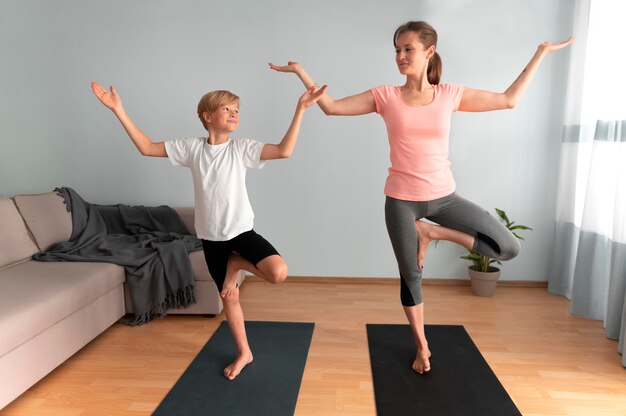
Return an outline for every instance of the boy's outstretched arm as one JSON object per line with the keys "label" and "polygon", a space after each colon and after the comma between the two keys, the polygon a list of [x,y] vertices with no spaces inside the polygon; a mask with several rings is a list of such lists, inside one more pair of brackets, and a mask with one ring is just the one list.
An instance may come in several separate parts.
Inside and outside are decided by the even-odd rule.
{"label": "boy's outstretched arm", "polygon": [[302,119],[306,109],[317,102],[320,98],[325,93],[327,86],[325,85],[316,90],[316,86],[311,86],[299,99],[294,116],[288,130],[279,144],[265,144],[262,151],[260,160],[271,160],[275,159],[288,158],[293,151],[298,137]]}
{"label": "boy's outstretched arm", "polygon": [[167,157],[167,155],[164,142],[154,142],[139,129],[130,118],[123,107],[121,99],[114,87],[111,85],[110,92],[97,83],[92,81],[91,86],[93,92],[103,105],[110,109],[114,113],[121,123],[127,133],[141,154],[145,156],[163,157]]}

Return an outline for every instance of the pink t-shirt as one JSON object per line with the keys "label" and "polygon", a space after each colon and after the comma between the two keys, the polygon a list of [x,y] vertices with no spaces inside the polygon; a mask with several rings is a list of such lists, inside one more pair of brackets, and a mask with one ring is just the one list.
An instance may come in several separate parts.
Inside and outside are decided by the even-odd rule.
{"label": "pink t-shirt", "polygon": [[391,164],[385,186],[385,194],[396,199],[415,201],[429,201],[454,193],[455,185],[448,158],[450,122],[452,112],[457,111],[463,92],[463,86],[454,84],[433,85],[435,97],[431,103],[421,106],[411,106],[405,103],[401,95],[401,86],[382,85],[371,90],[376,104],[376,112],[382,116],[386,124],[390,146],[390,154]]}

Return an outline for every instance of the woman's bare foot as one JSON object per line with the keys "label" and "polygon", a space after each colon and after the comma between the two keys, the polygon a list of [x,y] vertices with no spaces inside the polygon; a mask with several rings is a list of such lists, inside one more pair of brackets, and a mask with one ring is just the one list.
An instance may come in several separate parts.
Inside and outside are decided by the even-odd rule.
{"label": "woman's bare foot", "polygon": [[418,219],[415,223],[419,243],[418,246],[418,251],[417,255],[418,259],[418,267],[423,270],[423,265],[428,246],[428,245],[433,239],[431,236],[431,232],[433,231],[433,227],[437,227],[438,226],[419,220]]}
{"label": "woman's bare foot", "polygon": [[250,351],[247,353],[240,353],[232,363],[224,369],[224,376],[230,380],[234,380],[238,376],[245,366],[249,364],[253,361],[253,357]]}
{"label": "woman's bare foot", "polygon": [[416,354],[416,357],[412,365],[413,370],[421,374],[425,372],[429,372],[431,368],[430,367],[430,363],[429,359],[431,355],[431,353],[427,347],[419,349]]}
{"label": "woman's bare foot", "polygon": [[232,292],[238,288],[238,282],[239,268],[237,262],[239,255],[237,254],[233,254],[229,256],[225,279],[225,280],[222,286],[222,290],[220,293],[221,297],[224,298],[232,294]]}

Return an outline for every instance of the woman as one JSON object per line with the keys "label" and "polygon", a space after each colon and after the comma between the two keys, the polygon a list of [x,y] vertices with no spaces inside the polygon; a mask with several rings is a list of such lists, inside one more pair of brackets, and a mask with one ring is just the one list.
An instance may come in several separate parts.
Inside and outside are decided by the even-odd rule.
{"label": "woman", "polygon": [[[542,43],[518,78],[502,93],[477,90],[453,84],[439,84],[442,68],[441,60],[436,51],[437,33],[427,22],[413,21],[400,26],[395,32],[393,39],[396,50],[396,63],[401,74],[406,75],[406,82],[400,87],[385,85],[336,101],[326,93],[317,102],[326,115],[358,115],[376,112],[382,116],[386,124],[390,146],[391,164],[385,187],[385,214],[387,228],[401,276],[401,301],[416,341],[417,351],[412,367],[418,373],[428,372],[430,368],[430,352],[424,331],[424,311],[421,289],[421,277],[424,258],[429,241],[447,240],[499,260],[507,260],[517,255],[520,247],[516,238],[494,217],[478,206],[457,195],[448,157],[448,145],[451,114],[455,111],[467,111],[474,112],[513,108],[526,90],[542,59],[548,54],[569,45],[573,39],[557,44]],[[285,66],[269,65],[275,71],[295,73],[308,89],[316,83],[297,62],[290,62]],[[421,221],[423,217],[436,224]]]}

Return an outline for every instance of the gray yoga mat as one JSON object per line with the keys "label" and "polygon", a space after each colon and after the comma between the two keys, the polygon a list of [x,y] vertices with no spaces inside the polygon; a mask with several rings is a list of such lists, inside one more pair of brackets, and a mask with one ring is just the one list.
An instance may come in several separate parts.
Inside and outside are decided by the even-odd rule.
{"label": "gray yoga mat", "polygon": [[231,363],[235,356],[237,350],[226,321],[224,321],[186,370],[152,415],[160,416],[225,415],[231,416],[242,415],[270,415],[274,416],[293,415],[314,327],[313,323],[267,322],[245,321],[248,340],[254,356],[254,361],[243,369],[242,373],[234,380],[227,380],[223,374],[223,369]]}
{"label": "gray yoga mat", "polygon": [[415,342],[409,325],[392,325],[366,324],[373,378],[377,416],[429,415],[427,416],[522,416],[519,411],[463,327],[446,325],[426,325],[425,330],[431,352],[431,372],[419,375],[411,369],[411,364],[415,357]]}

